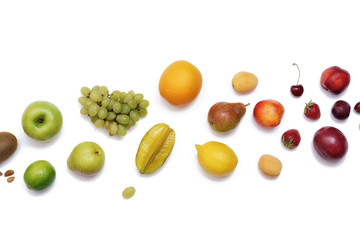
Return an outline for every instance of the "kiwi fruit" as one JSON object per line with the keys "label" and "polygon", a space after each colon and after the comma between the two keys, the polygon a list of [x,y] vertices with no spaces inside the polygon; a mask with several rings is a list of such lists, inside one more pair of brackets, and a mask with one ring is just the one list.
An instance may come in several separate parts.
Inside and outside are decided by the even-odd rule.
{"label": "kiwi fruit", "polygon": [[12,134],[8,132],[0,132],[0,163],[6,160],[11,157],[14,152],[16,151],[18,143],[17,138]]}

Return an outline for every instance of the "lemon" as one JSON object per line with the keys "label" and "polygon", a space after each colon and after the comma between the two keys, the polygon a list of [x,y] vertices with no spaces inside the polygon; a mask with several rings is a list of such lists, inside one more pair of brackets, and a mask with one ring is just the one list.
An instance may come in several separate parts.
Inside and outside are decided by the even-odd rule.
{"label": "lemon", "polygon": [[56,176],[56,172],[53,166],[47,161],[43,160],[38,160],[40,161],[36,161],[29,165],[25,171],[24,176],[24,180],[27,187],[32,190],[36,191],[40,191],[45,189],[49,187],[54,181]]}
{"label": "lemon", "polygon": [[197,153],[198,160],[201,167],[208,173],[214,176],[223,177],[228,175],[233,172],[237,165],[238,159],[235,153],[231,148],[224,144],[219,142],[211,141],[201,145],[196,145]]}

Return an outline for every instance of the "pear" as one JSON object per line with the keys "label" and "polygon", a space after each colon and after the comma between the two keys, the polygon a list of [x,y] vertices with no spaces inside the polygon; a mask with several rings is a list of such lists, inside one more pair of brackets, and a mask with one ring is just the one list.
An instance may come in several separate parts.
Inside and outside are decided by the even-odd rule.
{"label": "pear", "polygon": [[76,173],[87,176],[91,176],[97,174],[103,167],[105,159],[105,155],[103,149],[97,144],[93,142],[82,142],[75,147],[68,158],[67,163],[69,169]]}
{"label": "pear", "polygon": [[237,126],[244,115],[246,111],[246,107],[250,104],[236,103],[222,102],[218,102],[211,107],[208,113],[208,121],[212,129],[218,132],[225,132],[229,131],[233,129]]}

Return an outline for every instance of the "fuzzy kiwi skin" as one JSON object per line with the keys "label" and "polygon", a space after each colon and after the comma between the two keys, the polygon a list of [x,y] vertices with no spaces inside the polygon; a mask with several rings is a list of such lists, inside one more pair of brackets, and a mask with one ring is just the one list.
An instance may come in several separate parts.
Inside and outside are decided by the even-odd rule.
{"label": "fuzzy kiwi skin", "polygon": [[8,132],[0,132],[0,163],[6,160],[11,157],[16,150],[18,145],[18,142],[16,137],[12,134]]}

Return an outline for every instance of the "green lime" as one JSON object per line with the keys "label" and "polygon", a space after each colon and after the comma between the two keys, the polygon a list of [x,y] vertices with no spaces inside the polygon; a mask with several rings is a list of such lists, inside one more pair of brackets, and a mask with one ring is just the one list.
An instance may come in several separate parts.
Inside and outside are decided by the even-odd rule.
{"label": "green lime", "polygon": [[40,161],[36,161],[29,165],[25,171],[24,176],[24,180],[27,187],[32,190],[36,191],[40,191],[45,189],[51,185],[54,181],[56,176],[56,172],[53,166],[47,161],[43,160],[38,160]]}

